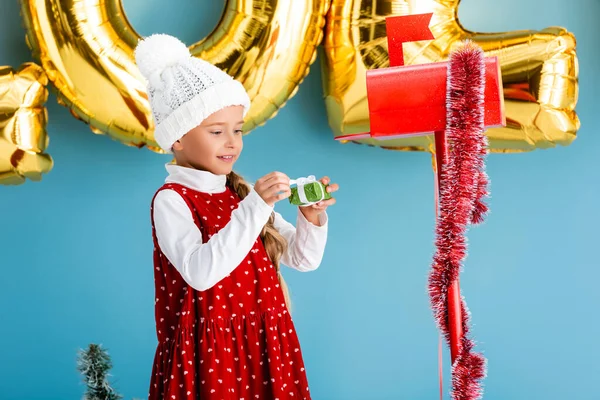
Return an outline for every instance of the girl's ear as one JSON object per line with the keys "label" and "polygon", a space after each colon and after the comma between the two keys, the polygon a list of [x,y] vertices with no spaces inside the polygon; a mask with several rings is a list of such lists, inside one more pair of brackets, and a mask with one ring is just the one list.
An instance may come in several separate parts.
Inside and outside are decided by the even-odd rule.
{"label": "girl's ear", "polygon": [[183,148],[183,146],[180,140],[177,140],[177,141],[173,143],[172,148],[173,150],[177,151],[181,151]]}

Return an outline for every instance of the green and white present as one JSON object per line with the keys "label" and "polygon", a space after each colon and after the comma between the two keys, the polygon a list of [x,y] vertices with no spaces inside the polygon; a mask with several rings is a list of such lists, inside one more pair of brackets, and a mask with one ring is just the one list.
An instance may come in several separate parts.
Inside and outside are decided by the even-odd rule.
{"label": "green and white present", "polygon": [[317,203],[320,201],[326,200],[331,198],[331,194],[326,191],[327,186],[316,180],[315,176],[311,176],[290,181],[291,185],[296,185],[295,187],[291,187],[291,195],[289,199],[290,204],[301,206],[309,206]]}

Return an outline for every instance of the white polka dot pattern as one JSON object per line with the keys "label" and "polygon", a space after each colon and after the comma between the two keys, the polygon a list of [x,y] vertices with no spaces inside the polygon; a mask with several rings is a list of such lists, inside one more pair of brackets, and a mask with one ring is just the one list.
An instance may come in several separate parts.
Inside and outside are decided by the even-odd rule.
{"label": "white polka dot pattern", "polygon": [[[311,400],[300,347],[293,323],[285,304],[283,295],[275,270],[259,237],[247,256],[233,272],[209,290],[200,292],[189,287],[161,252],[153,231],[155,248],[154,255],[154,268],[156,291],[155,311],[158,341],[151,381],[149,399],[256,400],[292,399]],[[185,199],[206,241],[229,222],[230,215],[239,202],[238,196],[228,189],[224,193],[212,194],[197,192],[176,184],[168,184],[160,188],[175,190]]]}

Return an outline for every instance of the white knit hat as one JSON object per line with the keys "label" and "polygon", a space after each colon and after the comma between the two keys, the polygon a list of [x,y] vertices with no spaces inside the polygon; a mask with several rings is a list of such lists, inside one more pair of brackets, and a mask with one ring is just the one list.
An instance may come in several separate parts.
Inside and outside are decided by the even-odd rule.
{"label": "white knit hat", "polygon": [[225,72],[204,60],[192,56],[187,46],[175,37],[164,34],[154,34],[140,41],[135,50],[135,57],[139,70],[147,80],[148,93],[155,124],[155,140],[164,151],[171,153],[171,146],[179,139],[213,113],[225,107],[239,105],[244,106],[244,117],[250,106],[250,99],[243,85]]}

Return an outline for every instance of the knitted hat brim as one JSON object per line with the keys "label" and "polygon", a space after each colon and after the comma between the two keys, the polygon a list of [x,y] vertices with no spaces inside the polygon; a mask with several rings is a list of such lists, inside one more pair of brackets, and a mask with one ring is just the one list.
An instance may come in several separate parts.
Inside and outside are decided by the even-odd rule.
{"label": "knitted hat brim", "polygon": [[250,99],[243,85],[238,80],[230,79],[210,87],[195,96],[170,113],[161,123],[156,126],[155,133],[155,139],[159,146],[166,152],[171,154],[173,144],[191,130],[198,126],[207,118],[212,114],[224,108],[231,106],[244,106],[243,116],[246,115],[250,107]]}

